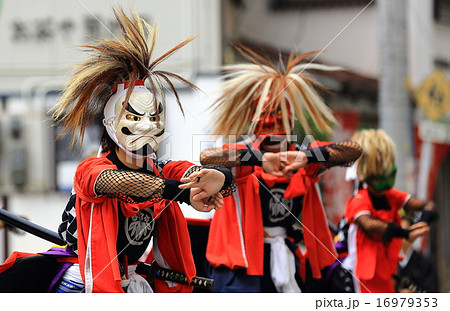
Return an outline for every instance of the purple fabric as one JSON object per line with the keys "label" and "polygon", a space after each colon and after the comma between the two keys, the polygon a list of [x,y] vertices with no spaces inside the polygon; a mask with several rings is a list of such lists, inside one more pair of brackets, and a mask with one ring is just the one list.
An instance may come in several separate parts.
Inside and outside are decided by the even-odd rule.
{"label": "purple fabric", "polygon": [[54,292],[53,290],[55,286],[60,280],[62,277],[64,273],[69,267],[73,265],[73,263],[69,262],[63,262],[59,265],[57,273],[51,282],[48,289],[47,288],[47,292]]}
{"label": "purple fabric", "polygon": [[[328,267],[327,270],[326,274],[324,278],[324,281],[327,282],[329,281],[332,274],[335,268],[339,266],[340,263],[337,259],[333,264]],[[339,260],[341,260],[340,258]]]}
{"label": "purple fabric", "polygon": [[[77,257],[77,256],[70,248],[66,247],[62,248],[58,247],[54,247],[48,250],[49,251],[39,253],[39,254],[44,255],[59,257]],[[66,270],[71,266],[74,264],[71,262],[61,262],[59,264],[57,272],[55,276],[51,282],[48,289],[47,288],[47,292],[52,292],[53,289],[57,283],[61,278]]]}
{"label": "purple fabric", "polygon": [[346,253],[348,251],[347,247],[347,243],[344,241],[338,240],[334,245],[337,252],[340,255],[334,263],[327,268],[327,270],[326,274],[324,278],[325,282],[329,281],[330,278],[335,268],[339,266],[345,258],[342,253]]}
{"label": "purple fabric", "polygon": [[46,255],[50,255],[60,257],[77,257],[77,253],[76,255],[72,250],[67,247],[62,248],[60,247],[54,247],[45,252],[37,253],[39,254]]}
{"label": "purple fabric", "polygon": [[347,248],[347,243],[343,241],[337,241],[335,244],[335,248],[338,253],[346,252],[348,251]]}

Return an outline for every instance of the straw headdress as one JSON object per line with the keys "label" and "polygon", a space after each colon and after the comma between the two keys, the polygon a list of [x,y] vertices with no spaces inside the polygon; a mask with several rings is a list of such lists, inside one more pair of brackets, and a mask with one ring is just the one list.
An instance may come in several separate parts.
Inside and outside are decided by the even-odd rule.
{"label": "straw headdress", "polygon": [[172,91],[181,110],[183,112],[179,98],[171,79],[179,80],[190,88],[197,89],[195,85],[176,74],[167,71],[155,70],[158,65],[178,50],[194,39],[195,37],[188,38],[171,49],[155,60],[151,61],[157,38],[157,24],[149,25],[133,11],[130,18],[126,16],[122,8],[114,8],[114,13],[121,30],[121,36],[110,40],[102,40],[94,45],[85,45],[81,47],[92,56],[89,59],[77,65],[77,70],[68,82],[59,100],[52,110],[54,119],[63,124],[63,134],[72,131],[72,146],[78,134],[82,142],[86,126],[90,123],[100,114],[113,91],[114,86],[118,83],[129,82],[129,86],[126,99],[127,102],[137,80],[147,80],[154,96],[165,102],[164,85],[168,86]]}
{"label": "straw headdress", "polygon": [[363,152],[360,158],[356,162],[358,175],[363,181],[372,176],[379,175],[388,175],[395,165],[396,152],[394,143],[390,136],[382,129],[365,129],[359,131],[354,134],[351,140],[358,143],[362,147]]}
{"label": "straw headdress", "polygon": [[326,90],[323,86],[312,78],[305,70],[309,69],[322,71],[341,70],[341,68],[312,63],[302,63],[307,57],[316,53],[315,51],[296,56],[291,53],[283,69],[279,70],[268,60],[247,47],[240,45],[235,48],[251,63],[227,65],[222,68],[226,72],[222,89],[223,93],[210,107],[213,111],[212,133],[223,135],[241,135],[245,133],[251,134],[255,132],[259,119],[265,119],[269,114],[277,112],[281,113],[283,126],[287,135],[291,134],[294,114],[307,134],[311,134],[311,125],[329,134],[337,122],[328,106],[327,107],[313,87],[317,87]]}

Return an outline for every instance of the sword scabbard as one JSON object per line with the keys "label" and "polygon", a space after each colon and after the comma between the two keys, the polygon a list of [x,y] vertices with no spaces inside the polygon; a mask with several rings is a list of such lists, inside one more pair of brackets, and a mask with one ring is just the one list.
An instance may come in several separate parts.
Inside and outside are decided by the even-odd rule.
{"label": "sword scabbard", "polygon": [[159,267],[154,263],[150,264],[141,262],[137,265],[136,272],[138,274],[146,275],[149,282],[152,282],[155,278],[159,279],[173,282],[181,284],[189,285],[205,289],[212,289],[214,285],[214,280],[207,278],[195,276],[189,284],[187,277],[182,273],[165,268]]}

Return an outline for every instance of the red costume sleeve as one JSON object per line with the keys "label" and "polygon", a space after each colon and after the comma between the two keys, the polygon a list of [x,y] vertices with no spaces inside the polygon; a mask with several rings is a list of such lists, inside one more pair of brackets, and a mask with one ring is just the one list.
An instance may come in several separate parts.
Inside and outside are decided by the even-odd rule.
{"label": "red costume sleeve", "polygon": [[[355,276],[362,280],[370,280],[374,284],[386,282],[384,287],[386,292],[390,292],[394,289],[391,280],[391,276],[396,273],[398,261],[398,257],[401,245],[401,238],[393,238],[390,242],[384,243],[379,239],[373,239],[368,236],[358,227],[356,234],[356,250],[357,259],[356,263]],[[345,216],[351,223],[355,223],[354,220],[357,215],[369,211],[372,218],[379,219],[386,222],[393,222],[398,225],[400,224],[400,217],[398,211],[406,202],[409,196],[408,193],[403,192],[396,189],[389,189],[385,194],[391,210],[377,209],[374,208],[370,199],[367,189],[361,189],[354,198],[349,199],[346,206]],[[368,290],[372,290],[367,283]],[[362,287],[362,291],[367,290]]]}
{"label": "red costume sleeve", "polygon": [[183,176],[186,171],[191,167],[195,165],[191,162],[187,161],[169,161],[163,168],[161,172],[165,179],[166,178],[180,180]]}
{"label": "red costume sleeve", "polygon": [[99,174],[106,169],[118,169],[105,157],[99,158],[90,158],[80,163],[76,172],[74,182],[74,189],[77,196],[76,207],[78,242],[78,249],[80,269],[81,275],[85,284],[87,292],[109,292],[113,293],[122,292],[120,271],[119,270],[116,251],[116,240],[118,223],[117,200],[104,197],[97,197],[94,190],[94,184]]}
{"label": "red costume sleeve", "polygon": [[306,186],[307,190],[304,197],[302,213],[302,220],[304,240],[307,252],[306,257],[308,258],[314,278],[321,278],[321,270],[330,265],[337,259],[337,254],[331,236],[323,207],[314,181],[307,177]]}
{"label": "red costume sleeve", "polygon": [[[231,269],[246,268],[248,275],[263,275],[263,255],[264,239],[261,208],[260,204],[259,187],[259,183],[256,176],[252,174],[254,171],[254,166],[244,166],[232,168],[237,184],[237,190],[231,196],[224,198],[224,207],[216,211],[212,220],[207,244],[206,257],[209,262],[215,267],[224,266]],[[223,148],[247,149],[244,144],[227,144]]]}
{"label": "red costume sleeve", "polygon": [[263,253],[264,239],[261,208],[260,206],[259,183],[256,177],[252,175],[247,175],[236,179],[237,185],[237,191],[231,196],[224,198],[225,203],[223,208],[215,212],[211,224],[206,253],[207,260],[215,267],[224,266],[231,269],[246,268],[248,275],[263,275]]}
{"label": "red costume sleeve", "polygon": [[[387,195],[389,202],[390,206],[396,207],[396,211],[397,211],[403,207],[409,199],[411,197],[409,193],[393,188],[391,188],[391,189],[387,191]],[[397,223],[400,224],[400,222]]]}
{"label": "red costume sleeve", "polygon": [[[321,278],[321,270],[330,265],[337,259],[337,255],[329,229],[323,205],[322,205],[318,190],[316,186],[320,178],[317,177],[320,167],[320,163],[314,163],[306,166],[302,175],[304,182],[305,192],[303,201],[302,218],[303,233],[306,249],[306,257],[308,258],[314,278]],[[315,141],[308,148],[313,148],[331,144],[331,142]]]}
{"label": "red costume sleeve", "polygon": [[[380,242],[369,238],[358,226],[356,234],[356,240],[357,258],[355,275],[360,279],[365,280],[373,278],[375,272],[377,259],[377,253],[379,250]],[[372,206],[366,190],[365,189],[359,191],[356,196],[349,199],[346,204],[345,211],[345,217],[351,224],[355,224],[355,217],[363,213],[372,215]]]}
{"label": "red costume sleeve", "polygon": [[[190,282],[196,274],[196,271],[191,249],[190,239],[186,220],[177,202],[164,200],[155,205],[155,215],[158,219],[157,234],[157,238],[158,248],[164,260],[168,265],[170,269],[184,273]],[[190,167],[195,164],[187,161],[171,161],[165,165],[161,173],[166,178],[179,180]],[[177,284],[170,286],[166,281],[155,279],[155,288],[156,292],[192,292],[193,288],[192,286]],[[154,257],[153,251],[145,261],[151,263]],[[164,263],[159,263],[162,267]]]}
{"label": "red costume sleeve", "polygon": [[[168,201],[163,201],[158,208],[155,204],[155,210],[165,209],[160,215],[158,222],[157,238],[153,241],[158,244],[158,248],[164,260],[168,265],[168,268],[185,274],[190,282],[196,274],[194,261],[192,255],[189,234],[186,221],[177,203]],[[157,293],[168,292],[192,292],[194,287],[180,284],[172,284],[173,286],[163,280],[155,279],[155,289]],[[153,251],[145,261],[151,263],[154,257]],[[158,262],[159,265],[165,267],[164,263]]]}
{"label": "red costume sleeve", "polygon": [[368,214],[372,215],[372,205],[366,191],[359,191],[356,196],[349,199],[346,204],[345,211],[345,216],[350,223],[355,223],[355,217],[364,214]]}

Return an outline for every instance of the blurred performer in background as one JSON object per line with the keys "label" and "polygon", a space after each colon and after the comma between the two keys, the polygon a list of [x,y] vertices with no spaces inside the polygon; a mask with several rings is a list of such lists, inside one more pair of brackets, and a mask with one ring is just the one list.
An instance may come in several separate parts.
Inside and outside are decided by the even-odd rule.
{"label": "blurred performer in background", "polygon": [[[164,84],[170,87],[181,109],[177,93],[170,79],[175,78],[194,90],[196,86],[174,73],[155,69],[159,64],[194,38],[185,40],[155,60],[151,61],[157,37],[157,27],[149,25],[134,12],[128,18],[122,9],[118,8],[114,12],[123,34],[116,40],[103,40],[94,45],[85,47],[93,56],[80,65],[68,83],[54,111],[54,118],[62,123],[66,132],[72,132],[72,145],[76,142],[77,134],[82,140],[86,126],[102,113],[104,127],[100,156],[83,160],[78,167],[74,179],[74,192],[64,212],[59,233],[69,246],[61,250],[52,250],[45,254],[65,253],[65,261],[72,263],[57,271],[56,277],[47,285],[50,291],[65,292],[145,292],[191,292],[193,287],[154,279],[154,287],[133,271],[153,237],[152,255],[158,266],[184,273],[190,281],[196,273],[191,251],[186,222],[177,202],[187,203],[197,210],[206,212],[222,207],[223,196],[231,193],[233,178],[229,169],[217,166],[196,166],[186,161],[158,161],[154,153],[163,139],[166,107]],[[40,281],[32,278],[30,282],[35,283]],[[145,86],[145,82],[149,83],[150,89]]]}
{"label": "blurred performer in background", "polygon": [[[439,292],[438,287],[438,280],[435,266],[427,256],[414,249],[414,243],[417,237],[411,237],[415,239],[403,239],[400,255],[401,260],[399,260],[397,274],[395,278],[396,291],[404,293],[411,292]],[[401,213],[402,216],[401,223],[402,228],[409,230],[411,226],[415,223],[414,219],[405,213]]]}
{"label": "blurred performer in background", "polygon": [[[363,187],[352,197],[346,202],[345,217],[349,223],[348,234],[348,254],[343,263],[344,267],[354,274],[354,292],[395,292],[393,276],[396,274],[402,239],[413,240],[429,232],[429,225],[437,216],[433,202],[428,202],[412,197],[407,193],[393,188],[396,176],[395,155],[395,146],[391,138],[382,129],[370,129],[357,132],[352,139],[361,145],[363,153],[356,163],[359,180],[363,183]],[[420,213],[419,221],[406,229],[401,227],[399,210],[403,207],[407,213]]]}
{"label": "blurred performer in background", "polygon": [[[200,163],[221,165],[232,168],[239,189],[231,196],[225,199],[225,208],[215,213],[211,223],[206,256],[212,267],[211,277],[215,280],[214,292],[300,292],[302,287],[299,276],[298,263],[304,278],[307,264],[314,278],[320,278],[322,269],[333,262],[336,256],[317,186],[320,173],[333,166],[349,166],[361,155],[361,150],[357,143],[345,142],[334,144],[315,141],[308,146],[301,147],[291,140],[295,117],[299,120],[306,133],[311,133],[312,126],[328,133],[336,123],[335,118],[313,88],[319,84],[303,71],[307,69],[324,70],[337,70],[337,68],[302,62],[314,52],[296,56],[292,54],[282,70],[278,69],[267,60],[248,48],[242,46],[236,48],[251,63],[226,66],[225,70],[229,72],[225,77],[223,93],[213,105],[214,112],[212,133],[224,135],[225,139],[248,134],[247,138],[238,143],[231,142],[220,147],[204,150],[201,155]],[[303,240],[307,252],[302,252],[297,244]]]}

